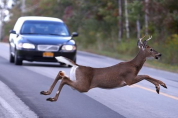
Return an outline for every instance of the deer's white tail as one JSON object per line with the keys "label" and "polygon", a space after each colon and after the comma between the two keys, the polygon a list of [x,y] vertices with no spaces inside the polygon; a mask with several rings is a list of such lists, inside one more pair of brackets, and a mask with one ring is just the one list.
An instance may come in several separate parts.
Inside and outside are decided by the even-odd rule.
{"label": "deer's white tail", "polygon": [[78,67],[78,65],[76,64],[71,60],[61,56],[57,56],[59,57],[55,57],[58,61],[64,63],[68,65],[71,65],[72,67],[70,71],[70,79],[72,80],[76,80],[76,70]]}
{"label": "deer's white tail", "polygon": [[76,65],[73,61],[66,58],[62,56],[59,56],[54,58],[58,59],[56,60],[58,61],[66,64],[72,66],[76,66]]}

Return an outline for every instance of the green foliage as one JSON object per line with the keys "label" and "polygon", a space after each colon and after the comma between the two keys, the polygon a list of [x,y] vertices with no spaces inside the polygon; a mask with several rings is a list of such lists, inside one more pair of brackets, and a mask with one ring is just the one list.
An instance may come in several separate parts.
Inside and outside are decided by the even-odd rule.
{"label": "green foliage", "polygon": [[130,21],[132,22],[136,22],[137,19],[142,20],[144,20],[143,17],[144,19],[143,15],[144,17],[143,4],[139,1],[133,1],[133,2],[128,4],[129,16]]}
{"label": "green foliage", "polygon": [[131,41],[130,39],[128,43],[128,41],[124,41],[120,42],[117,46],[117,52],[122,54],[131,55],[133,56],[136,55],[136,54],[138,50],[137,43],[136,45],[137,41],[138,40],[131,39]]}
{"label": "green foliage", "polygon": [[164,35],[162,39],[163,40],[167,38],[167,35],[177,34],[178,32],[178,17],[177,19],[178,13],[178,5],[176,0],[150,0],[148,5],[149,11],[149,16],[150,22],[154,25],[154,29],[158,31],[156,32],[160,34],[158,35]]}
{"label": "green foliage", "polygon": [[178,62],[178,53],[177,55],[178,47],[178,34],[174,34],[172,35],[166,39],[164,45],[162,49],[162,53],[163,52],[165,56],[164,55],[164,60],[163,61],[168,63],[171,64],[177,64]]}
{"label": "green foliage", "polygon": [[18,5],[14,7],[12,11],[11,9],[10,11],[13,15],[12,14],[13,18],[11,18],[11,20],[9,22],[5,22],[4,25],[4,30],[5,36],[3,40],[3,41],[8,42],[9,36],[9,31],[14,28],[14,25],[19,17],[21,16],[20,7],[20,5],[19,7]]}
{"label": "green foliage", "polygon": [[[137,40],[136,38],[137,34],[136,25],[137,18],[140,22],[141,34],[144,35],[145,33],[145,18],[144,20],[146,5],[149,11],[148,16],[149,18],[148,31],[150,35],[153,35],[153,40],[150,41],[150,46],[155,47],[163,54],[163,58],[161,61],[165,63],[174,64],[178,63],[178,53],[177,55],[178,47],[177,43],[178,25],[178,5],[176,0],[149,0],[147,5],[141,0],[128,0],[128,12],[129,28],[131,36],[129,40],[124,39],[125,33],[125,15],[124,6],[125,8],[124,0],[121,0],[122,4],[122,17],[118,15],[118,0],[55,0],[26,0],[26,5],[28,8],[37,5],[38,7],[31,10],[31,11],[22,15],[45,16],[56,17],[62,19],[67,25],[70,31],[71,32],[75,31],[79,33],[79,37],[76,38],[78,45],[80,49],[86,49],[102,51],[107,52],[109,51],[117,55],[129,55],[134,56],[138,50],[136,44]],[[6,31],[6,35],[9,35],[8,31],[11,29],[18,17],[19,17],[23,14],[20,11],[20,6],[19,4],[11,10],[13,14],[9,23],[5,24]],[[123,34],[122,41],[118,43],[118,29],[121,27],[117,24],[119,19],[123,20],[122,21],[123,29]]]}

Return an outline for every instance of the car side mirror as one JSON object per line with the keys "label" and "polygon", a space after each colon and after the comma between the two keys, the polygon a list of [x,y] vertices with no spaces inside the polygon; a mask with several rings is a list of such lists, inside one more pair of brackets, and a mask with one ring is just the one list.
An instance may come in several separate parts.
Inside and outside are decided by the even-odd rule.
{"label": "car side mirror", "polygon": [[16,34],[16,31],[12,30],[10,30],[9,33]]}
{"label": "car side mirror", "polygon": [[77,37],[78,35],[78,33],[77,32],[73,32],[72,35],[72,37]]}

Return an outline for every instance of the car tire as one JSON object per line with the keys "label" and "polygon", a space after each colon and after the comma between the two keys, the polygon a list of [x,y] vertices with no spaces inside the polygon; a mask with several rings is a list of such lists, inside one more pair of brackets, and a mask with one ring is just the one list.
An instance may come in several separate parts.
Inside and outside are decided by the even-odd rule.
{"label": "car tire", "polygon": [[15,65],[22,65],[22,60],[18,58],[18,55],[16,51],[14,58],[14,61]]}
{"label": "car tire", "polygon": [[65,65],[67,64],[63,63],[60,62],[61,67],[62,66],[67,66]]}
{"label": "car tire", "polygon": [[9,61],[10,63],[14,63],[14,57],[11,53],[11,52],[10,50]]}
{"label": "car tire", "polygon": [[[66,66],[66,65],[67,64],[63,63],[60,62],[61,67],[62,66]],[[75,64],[76,62],[76,58],[72,60]],[[73,67],[71,65],[67,65],[68,68],[69,67]]]}
{"label": "car tire", "polygon": [[76,56],[73,60],[73,62],[77,63],[76,62]]}
{"label": "car tire", "polygon": [[[76,62],[76,58],[72,60],[75,64]],[[67,66],[70,68],[73,66],[69,65]]]}

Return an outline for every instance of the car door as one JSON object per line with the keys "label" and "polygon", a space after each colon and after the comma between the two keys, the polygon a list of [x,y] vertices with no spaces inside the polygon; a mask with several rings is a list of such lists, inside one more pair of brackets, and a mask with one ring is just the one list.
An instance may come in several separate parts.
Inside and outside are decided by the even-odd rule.
{"label": "car door", "polygon": [[20,30],[22,25],[24,21],[20,18],[19,18],[15,24],[14,27],[14,29],[10,31],[9,40],[10,47],[10,51],[14,56],[16,45],[17,40],[18,42],[18,38],[20,34]]}

